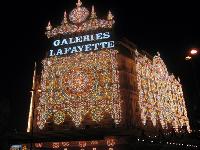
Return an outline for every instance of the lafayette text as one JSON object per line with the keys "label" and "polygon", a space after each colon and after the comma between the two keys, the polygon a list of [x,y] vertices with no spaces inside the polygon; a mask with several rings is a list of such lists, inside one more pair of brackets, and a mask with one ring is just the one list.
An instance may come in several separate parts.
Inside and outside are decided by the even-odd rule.
{"label": "lafayette text", "polygon": [[[49,56],[57,56],[71,54],[81,52],[95,51],[96,50],[112,48],[114,47],[114,41],[109,41],[110,36],[111,38],[110,32],[102,32],[104,33],[99,33],[88,35],[78,36],[74,37],[55,40],[53,41],[52,46],[53,44],[53,49],[49,50]],[[80,43],[84,43],[86,42],[88,43],[88,44],[82,44]],[[76,46],[71,46],[71,45],[75,45]],[[89,43],[88,42],[92,42],[90,43]]]}

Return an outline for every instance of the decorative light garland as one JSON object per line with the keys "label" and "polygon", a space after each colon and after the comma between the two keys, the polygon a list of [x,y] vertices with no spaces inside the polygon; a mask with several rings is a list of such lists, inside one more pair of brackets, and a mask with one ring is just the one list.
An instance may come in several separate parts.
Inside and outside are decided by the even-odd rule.
{"label": "decorative light garland", "polygon": [[61,142],[62,144],[62,146],[67,147],[71,144],[68,142]]}
{"label": "decorative light garland", "polygon": [[89,15],[89,11],[84,7],[81,7],[82,3],[80,0],[77,1],[79,2],[75,5],[77,5],[77,8],[73,9],[70,14],[69,17],[70,21],[72,21],[74,23],[80,23],[86,20]]}
{"label": "decorative light garland", "polygon": [[41,148],[43,145],[43,143],[35,143],[35,147],[37,148]]}
{"label": "decorative light garland", "polygon": [[22,148],[22,150],[27,150],[27,146],[25,145],[23,145]]}
{"label": "decorative light garland", "polygon": [[59,142],[53,142],[52,145],[52,147],[56,149],[60,147]]}
{"label": "decorative light garland", "polygon": [[112,147],[116,144],[115,139],[111,138],[107,138],[109,139],[106,139],[106,142],[108,147]]}
{"label": "decorative light garland", "polygon": [[85,148],[87,144],[86,141],[79,141],[79,147],[84,148]]}
{"label": "decorative light garland", "polygon": [[[108,147],[108,149],[113,148],[114,146],[119,144],[117,140],[112,138],[108,138],[104,140],[95,141],[95,145],[93,142],[94,141],[77,141],[59,142],[53,142],[36,143],[34,144],[36,148],[49,148],[51,147],[56,149],[57,148],[71,149],[72,148],[73,150],[73,147],[79,147],[82,149],[90,147],[91,148],[92,146],[92,150],[97,150],[102,144]],[[168,141],[165,139],[162,140],[157,138],[145,138],[145,139],[141,137],[137,137],[137,142],[142,144],[143,142],[151,144],[159,144],[163,146],[163,145],[183,147],[198,148],[199,148],[199,145],[197,144],[185,143],[176,142],[180,140],[172,140]],[[24,147],[26,147],[26,145],[21,146]],[[14,148],[12,149],[14,150]]]}
{"label": "decorative light garland", "polygon": [[188,132],[191,132],[189,122],[189,120],[187,116],[187,112],[183,95],[182,88],[181,83],[180,85],[180,80],[176,80],[174,76],[169,74],[165,65],[159,54],[151,60],[145,56],[137,55],[136,60],[136,64],[137,78],[139,93],[139,100],[138,102],[141,113],[141,119],[143,124],[146,125],[147,120],[151,120],[153,126],[156,126],[159,121],[163,129],[168,128],[168,124],[172,125],[176,132],[178,132],[180,127],[187,126]]}
{"label": "decorative light garland", "polygon": [[146,140],[139,138],[137,138],[137,141],[140,142],[149,142],[153,144],[154,143],[158,143],[164,145],[165,144],[174,146],[177,145],[175,146],[186,147],[184,146],[189,147],[193,148],[192,147],[194,148],[198,148],[198,146],[193,144],[189,144],[183,143],[185,144],[181,143],[178,143],[170,141],[171,142],[166,141],[168,142],[164,141],[157,141],[159,140],[154,141],[149,139],[144,139]]}
{"label": "decorative light garland", "polygon": [[43,61],[43,67],[41,85],[41,95],[39,99],[39,104],[37,108],[38,112],[37,119],[37,124],[40,129],[43,129],[48,119],[53,118],[54,123],[58,125],[63,123],[65,119],[66,115],[70,116],[76,127],[80,126],[86,115],[89,114],[92,120],[96,122],[100,122],[103,118],[106,113],[110,114],[114,120],[115,124],[119,124],[121,120],[121,102],[119,92],[119,76],[117,62],[116,58],[118,51],[114,50],[105,49],[100,51],[87,53],[75,54],[68,57],[55,57],[45,58]]}
{"label": "decorative light garland", "polygon": [[64,17],[62,22],[60,26],[53,28],[50,22],[49,22],[47,27],[46,28],[47,30],[45,34],[46,34],[48,38],[57,36],[58,35],[63,35],[68,34],[77,33],[95,30],[99,29],[112,28],[113,24],[115,23],[114,18],[114,17],[111,12],[111,11],[108,12],[107,19],[98,19],[96,15],[96,13],[93,5],[92,8],[91,15],[89,19],[87,19],[89,15],[89,11],[84,7],[82,7],[82,2],[79,0],[78,1],[76,5],[78,6],[70,12],[69,17],[69,18],[72,23],[68,23],[67,19],[67,15],[65,11],[64,13]]}

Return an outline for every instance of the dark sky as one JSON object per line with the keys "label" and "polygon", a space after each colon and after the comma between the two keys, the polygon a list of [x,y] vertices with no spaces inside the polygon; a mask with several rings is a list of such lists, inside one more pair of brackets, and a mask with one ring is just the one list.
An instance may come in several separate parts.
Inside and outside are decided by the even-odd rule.
{"label": "dark sky", "polygon": [[[116,21],[115,28],[117,34],[121,36],[125,36],[136,44],[141,49],[145,50],[151,54],[155,55],[158,50],[168,67],[168,71],[180,77],[183,88],[189,115],[194,127],[197,125],[197,120],[200,120],[200,98],[198,97],[197,90],[200,86],[199,68],[200,60],[200,56],[198,56],[190,62],[186,62],[184,59],[187,52],[190,48],[195,47],[200,48],[200,29],[199,16],[200,12],[196,4],[191,1],[177,3],[166,1],[155,2],[151,1],[146,2],[138,0],[134,1],[128,0],[82,0],[84,6],[90,9],[92,4],[94,3],[98,18],[105,18],[109,9],[113,12]],[[47,46],[47,39],[44,34],[46,25],[50,19],[53,25],[59,25],[62,19],[64,10],[68,13],[75,7],[76,0],[61,0],[52,2],[44,0],[36,1],[29,0],[24,2],[20,1],[7,1],[1,5],[2,9],[1,10],[1,57],[0,61],[1,65],[1,88],[1,99],[6,99],[8,107],[10,108],[9,129],[16,129],[19,131],[25,131],[27,123],[28,109],[30,101],[30,93],[34,63],[34,61],[38,61],[43,55]]]}

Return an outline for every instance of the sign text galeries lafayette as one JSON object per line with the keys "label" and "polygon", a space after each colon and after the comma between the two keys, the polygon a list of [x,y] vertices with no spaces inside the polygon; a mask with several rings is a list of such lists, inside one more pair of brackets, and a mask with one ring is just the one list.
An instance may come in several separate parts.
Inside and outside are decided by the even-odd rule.
{"label": "sign text galeries lafayette", "polygon": [[105,49],[114,48],[115,44],[113,40],[112,41],[110,32],[100,32],[93,34],[89,34],[78,36],[71,37],[67,38],[54,39],[52,42],[52,46],[50,50],[49,51],[49,56],[56,56],[67,55],[80,52],[97,51],[95,50]]}

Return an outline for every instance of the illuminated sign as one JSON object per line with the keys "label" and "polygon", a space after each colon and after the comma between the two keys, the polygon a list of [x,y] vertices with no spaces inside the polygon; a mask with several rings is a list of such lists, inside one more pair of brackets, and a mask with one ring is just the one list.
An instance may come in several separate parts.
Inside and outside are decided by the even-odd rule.
{"label": "illuminated sign", "polygon": [[22,145],[12,145],[10,148],[10,150],[21,150],[22,149]]}
{"label": "illuminated sign", "polygon": [[102,49],[105,49],[114,48],[115,45],[114,40],[112,40],[110,32],[99,32],[99,33],[83,35],[66,38],[54,39],[52,42],[52,47],[49,51],[49,56],[56,56],[67,55],[80,52],[85,52],[94,51]]}

